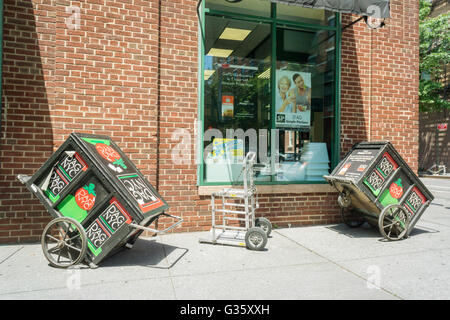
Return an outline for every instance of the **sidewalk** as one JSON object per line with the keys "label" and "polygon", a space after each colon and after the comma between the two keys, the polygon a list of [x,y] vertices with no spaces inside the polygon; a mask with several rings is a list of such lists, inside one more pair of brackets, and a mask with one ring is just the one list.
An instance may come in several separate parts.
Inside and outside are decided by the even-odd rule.
{"label": "sidewalk", "polygon": [[94,299],[146,299],[172,300],[176,299],[199,300],[253,300],[351,299],[450,299],[450,200],[446,189],[442,189],[418,223],[408,239],[396,242],[385,242],[378,231],[367,226],[351,229],[342,224],[273,230],[265,251],[258,252],[236,247],[199,243],[198,239],[206,232],[171,234],[148,238],[140,238],[132,249],[122,251],[104,260],[97,269],[82,268],[60,269],[49,267],[39,244],[0,245],[0,299],[73,299],[77,300]]}

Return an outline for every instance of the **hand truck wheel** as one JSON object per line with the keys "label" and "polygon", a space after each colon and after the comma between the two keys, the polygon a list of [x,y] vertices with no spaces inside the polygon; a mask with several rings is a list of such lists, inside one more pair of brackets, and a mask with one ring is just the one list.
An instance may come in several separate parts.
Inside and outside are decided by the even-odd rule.
{"label": "hand truck wheel", "polygon": [[267,236],[269,236],[272,230],[272,225],[270,221],[267,218],[261,217],[255,219],[255,226],[261,228],[265,232]]}
{"label": "hand truck wheel", "polygon": [[249,228],[245,235],[245,243],[247,248],[251,250],[259,251],[263,250],[268,240],[266,232],[262,229],[258,227]]}
{"label": "hand truck wheel", "polygon": [[405,208],[398,204],[389,205],[383,209],[379,217],[378,223],[380,232],[386,239],[393,241],[399,240],[406,237],[409,227],[409,216]]}
{"label": "hand truck wheel", "polygon": [[52,266],[63,268],[78,264],[85,258],[87,245],[87,239],[85,231],[81,224],[73,218],[65,217],[61,217],[53,220],[48,223],[43,232],[41,238],[41,245],[45,256]]}
{"label": "hand truck wheel", "polygon": [[340,211],[342,220],[345,224],[351,228],[356,228],[361,226],[365,221],[363,216],[355,209],[351,207],[341,207]]}

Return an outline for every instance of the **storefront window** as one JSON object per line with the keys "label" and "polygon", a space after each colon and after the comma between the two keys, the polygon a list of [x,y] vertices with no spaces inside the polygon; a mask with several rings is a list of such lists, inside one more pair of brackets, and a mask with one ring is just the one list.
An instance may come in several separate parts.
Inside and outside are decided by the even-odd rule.
{"label": "storefront window", "polygon": [[260,138],[265,140],[261,142],[267,144],[267,134],[260,137],[259,133],[266,131],[270,127],[271,97],[270,83],[271,51],[270,25],[239,20],[206,16],[206,36],[204,66],[204,126],[206,131],[204,140],[205,181],[210,182],[224,182],[237,179],[241,171],[240,162],[245,152],[251,150],[257,152]]}
{"label": "storefront window", "polygon": [[[272,4],[268,15],[270,19],[243,19],[241,10],[232,10],[234,4],[223,1],[208,0],[205,5],[211,9],[205,17],[205,35],[203,65],[203,146],[202,182],[218,184],[239,181],[243,156],[249,151],[256,151],[260,168],[256,178],[261,183],[309,183],[324,182],[323,175],[329,173],[332,168],[331,160],[335,153],[336,67],[336,33],[330,26],[335,24],[332,13],[322,10],[301,8],[302,15],[298,17],[298,24],[292,10],[291,15],[279,5]],[[252,14],[258,14],[256,4],[271,1],[247,0],[247,6],[256,10]],[[224,7],[217,15],[214,10],[219,4],[227,7],[230,14],[224,15]],[[322,29],[309,27],[312,23],[327,26]],[[295,21],[287,26],[285,20]],[[283,21],[278,21],[277,17],[283,17]],[[306,21],[307,16],[312,19]]]}
{"label": "storefront window", "polygon": [[277,88],[274,110],[275,127],[280,129],[279,142],[280,162],[275,181],[321,181],[323,174],[329,174],[331,154],[333,150],[331,141],[334,130],[334,75],[335,69],[334,60],[335,37],[323,31],[302,31],[293,29],[277,28],[277,43],[276,80]]}

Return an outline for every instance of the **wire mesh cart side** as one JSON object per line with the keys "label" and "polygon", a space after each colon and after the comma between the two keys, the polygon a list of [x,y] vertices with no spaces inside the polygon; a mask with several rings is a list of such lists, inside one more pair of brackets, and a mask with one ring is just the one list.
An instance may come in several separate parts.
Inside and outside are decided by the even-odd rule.
{"label": "wire mesh cart side", "polygon": [[433,196],[398,153],[390,142],[363,142],[355,144],[331,174],[323,177],[339,192],[338,201],[341,208],[342,221],[351,227],[358,227],[366,221],[371,225],[379,228],[380,233],[388,240],[399,240],[408,237],[413,228],[433,199]]}
{"label": "wire mesh cart side", "polygon": [[[33,176],[19,175],[18,178],[40,201],[53,218],[44,229],[41,238],[41,244],[45,256],[52,266],[67,267],[83,262],[95,267],[106,257],[125,247],[130,248],[142,232],[147,231],[158,233],[166,232],[181,224],[183,220],[179,217],[165,213],[169,206],[116,144],[107,136],[72,133],[69,137]],[[167,216],[175,220],[174,224],[163,230],[149,227],[152,223],[156,224],[161,216]]]}
{"label": "wire mesh cart side", "polygon": [[[251,250],[263,250],[265,247],[272,229],[272,223],[266,218],[262,217],[256,218],[255,213],[259,206],[256,187],[254,182],[255,176],[254,167],[257,155],[253,152],[248,152],[244,159],[241,174],[243,174],[243,188],[225,188],[211,195],[212,219],[212,227],[209,234],[206,238],[200,238],[199,241],[205,243],[222,244],[246,247]],[[244,226],[238,226],[232,221],[244,224]],[[215,200],[221,199],[220,207]],[[222,215],[221,221],[218,221],[218,214]]]}

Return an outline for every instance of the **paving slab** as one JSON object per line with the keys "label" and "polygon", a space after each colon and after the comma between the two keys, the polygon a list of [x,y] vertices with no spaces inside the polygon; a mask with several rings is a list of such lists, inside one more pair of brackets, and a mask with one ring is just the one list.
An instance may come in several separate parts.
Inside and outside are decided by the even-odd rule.
{"label": "paving slab", "polygon": [[199,232],[195,233],[189,233],[161,236],[163,243],[168,243],[179,248],[188,248],[184,257],[175,264],[171,270],[171,275],[191,275],[234,270],[249,270],[274,266],[284,266],[306,264],[325,262],[321,257],[298,245],[275,232],[269,236],[268,242],[264,251],[252,251],[242,247],[226,245],[204,243],[200,243],[199,239],[205,236],[209,232]]}
{"label": "paving slab", "polygon": [[175,296],[172,286],[171,279],[168,277],[149,279],[121,280],[113,281],[100,281],[97,283],[84,283],[84,274],[78,270],[66,270],[67,274],[64,282],[51,282],[46,288],[38,289],[30,289],[25,288],[14,292],[4,293],[0,295],[0,300],[99,300],[173,300]]}
{"label": "paving slab", "polygon": [[188,276],[177,276],[173,277],[174,286],[178,299],[188,299],[201,300],[206,299],[239,300],[245,299],[256,300],[299,300],[322,299],[368,299],[372,300],[379,299],[396,299],[398,298],[382,290],[368,288],[366,281],[330,263],[316,263],[312,264],[261,268],[249,270],[231,271],[226,271]]}
{"label": "paving slab", "polygon": [[366,276],[371,284],[379,286],[395,294],[403,299],[414,300],[450,300],[450,249],[443,250],[430,250],[426,252],[414,253],[410,253],[400,256],[382,257],[340,262],[342,266],[362,276]]}

